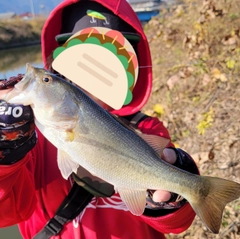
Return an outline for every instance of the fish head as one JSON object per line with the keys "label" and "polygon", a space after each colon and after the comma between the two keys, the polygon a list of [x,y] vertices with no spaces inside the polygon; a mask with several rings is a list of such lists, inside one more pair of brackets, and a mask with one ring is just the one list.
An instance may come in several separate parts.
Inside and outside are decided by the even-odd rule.
{"label": "fish head", "polygon": [[[76,121],[77,117],[76,112],[78,107],[74,98],[74,94],[71,89],[70,85],[67,81],[48,71],[42,68],[37,68],[27,63],[26,68],[26,72],[22,80],[16,84],[12,90],[7,94],[4,100],[10,103],[13,103],[26,105],[30,105],[33,110],[35,117],[38,121],[42,121],[42,125],[56,125],[57,122],[59,127],[63,126],[63,128],[72,128],[72,123],[70,122]],[[63,125],[60,123],[63,122]]]}
{"label": "fish head", "polygon": [[[47,99],[49,98],[45,96],[48,94],[46,90],[47,88],[51,87],[52,83],[52,78],[51,74],[44,70],[45,69],[36,68],[31,65],[28,62],[26,65],[26,72],[22,80],[14,86],[14,88],[6,95],[5,100],[10,103],[14,103],[26,105],[33,105],[38,104],[39,100],[43,103]],[[45,104],[42,104],[42,107],[45,107]],[[45,88],[44,90],[42,89]]]}

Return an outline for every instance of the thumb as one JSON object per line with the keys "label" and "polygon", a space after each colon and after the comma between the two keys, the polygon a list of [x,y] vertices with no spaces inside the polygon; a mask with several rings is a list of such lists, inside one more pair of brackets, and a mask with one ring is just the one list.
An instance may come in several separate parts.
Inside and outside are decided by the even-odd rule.
{"label": "thumb", "polygon": [[169,148],[166,148],[163,150],[162,159],[171,164],[174,164],[176,162],[177,158],[177,156],[174,150]]}

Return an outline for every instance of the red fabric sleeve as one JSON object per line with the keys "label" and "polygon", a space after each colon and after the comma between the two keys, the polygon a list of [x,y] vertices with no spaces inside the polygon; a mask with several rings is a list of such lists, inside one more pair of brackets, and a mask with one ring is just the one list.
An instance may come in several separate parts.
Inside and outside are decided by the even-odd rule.
{"label": "red fabric sleeve", "polygon": [[1,207],[0,216],[0,227],[10,226],[24,220],[28,219],[34,211],[36,202],[33,175],[29,170],[27,166],[27,162],[32,159],[32,154],[30,151],[23,159],[16,163],[11,165],[0,165],[0,209]]}
{"label": "red fabric sleeve", "polygon": [[[157,230],[160,231],[165,234],[174,233],[180,233],[188,229],[194,219],[195,215],[195,213],[188,202],[183,207],[179,209],[172,213],[170,213],[166,215],[158,217],[154,217],[142,216],[142,219],[147,223]],[[149,134],[158,135],[162,137],[167,138],[171,140],[168,130],[164,127],[163,123],[157,118],[156,117],[150,118],[152,117],[148,117],[139,123],[138,127],[140,131],[143,133]],[[174,147],[174,145],[170,140],[170,142],[167,147]]]}
{"label": "red fabric sleeve", "polygon": [[188,202],[185,205],[173,213],[168,214],[164,216],[159,217],[155,217],[141,216],[144,221],[151,226],[164,234],[167,234],[172,233],[177,234],[182,232],[188,229],[192,223],[194,219],[196,214],[195,213]]}

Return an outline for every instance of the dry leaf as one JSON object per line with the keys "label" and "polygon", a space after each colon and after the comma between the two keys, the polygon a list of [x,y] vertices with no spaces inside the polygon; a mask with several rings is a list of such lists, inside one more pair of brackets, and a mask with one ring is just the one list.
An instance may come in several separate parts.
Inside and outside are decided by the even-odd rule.
{"label": "dry leaf", "polygon": [[177,82],[181,79],[180,78],[178,75],[174,75],[170,77],[167,82],[167,86],[168,86],[170,90],[172,90]]}
{"label": "dry leaf", "polygon": [[160,104],[155,104],[153,108],[154,112],[155,112],[160,115],[163,115],[164,114],[164,110],[162,105]]}

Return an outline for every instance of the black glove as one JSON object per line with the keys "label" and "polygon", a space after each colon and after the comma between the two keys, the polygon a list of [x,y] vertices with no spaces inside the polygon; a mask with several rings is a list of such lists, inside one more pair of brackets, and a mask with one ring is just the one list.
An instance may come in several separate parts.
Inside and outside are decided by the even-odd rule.
{"label": "black glove", "polygon": [[[186,202],[186,200],[179,195],[174,193],[171,193],[171,198],[166,202],[154,202],[152,199],[152,195],[154,191],[150,190],[148,190],[148,195],[146,199],[147,200],[147,204],[145,209],[144,214],[150,216],[158,216],[167,214],[183,206]],[[194,161],[190,155],[181,149],[177,148],[172,148],[175,152],[177,156],[177,160],[176,161],[173,165],[186,171],[190,172],[194,174],[199,174],[198,168],[197,167]],[[158,210],[160,209],[171,209],[169,210]]]}
{"label": "black glove", "polygon": [[10,104],[0,99],[0,165],[7,165],[12,164],[16,162],[22,158],[33,148],[36,143],[36,135],[34,122],[34,118],[32,110],[30,106],[26,106],[14,104]]}

